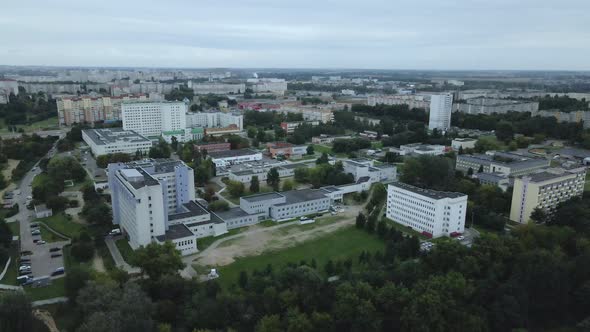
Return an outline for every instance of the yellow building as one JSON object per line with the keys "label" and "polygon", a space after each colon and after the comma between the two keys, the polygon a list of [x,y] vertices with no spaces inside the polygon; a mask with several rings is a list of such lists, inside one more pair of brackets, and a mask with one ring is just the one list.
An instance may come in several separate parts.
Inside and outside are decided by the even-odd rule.
{"label": "yellow building", "polygon": [[521,223],[527,223],[534,209],[538,207],[544,210],[548,215],[552,214],[558,204],[577,196],[582,196],[584,189],[586,171],[585,167],[571,169],[565,169],[561,168],[547,169],[541,172],[529,174],[515,179],[510,214],[510,220]]}

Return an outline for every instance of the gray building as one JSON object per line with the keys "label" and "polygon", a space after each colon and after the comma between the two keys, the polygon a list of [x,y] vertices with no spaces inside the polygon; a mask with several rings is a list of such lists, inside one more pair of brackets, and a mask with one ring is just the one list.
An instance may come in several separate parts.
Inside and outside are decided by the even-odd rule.
{"label": "gray building", "polygon": [[533,114],[537,112],[539,107],[539,103],[531,101],[512,100],[506,99],[497,99],[480,97],[476,98],[468,99],[464,102],[456,103],[453,106],[454,110],[464,113],[471,114],[491,114],[495,113],[502,114],[510,112],[530,112]]}
{"label": "gray building", "polygon": [[527,157],[513,153],[505,152],[489,152],[485,154],[463,155],[458,155],[456,162],[456,170],[468,173],[470,168],[474,174],[480,171],[487,173],[500,173],[509,176],[515,176],[528,174],[540,169],[550,166],[550,160],[542,158],[535,158]]}

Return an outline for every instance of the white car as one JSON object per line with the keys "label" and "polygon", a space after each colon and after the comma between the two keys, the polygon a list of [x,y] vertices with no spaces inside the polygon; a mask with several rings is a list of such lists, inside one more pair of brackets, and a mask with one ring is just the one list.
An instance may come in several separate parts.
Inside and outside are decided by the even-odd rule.
{"label": "white car", "polygon": [[457,240],[461,241],[465,239],[465,237],[463,236],[459,236],[458,235]]}
{"label": "white car", "polygon": [[40,242],[39,240],[36,244],[38,245],[42,245],[48,243],[46,241],[42,240]]}

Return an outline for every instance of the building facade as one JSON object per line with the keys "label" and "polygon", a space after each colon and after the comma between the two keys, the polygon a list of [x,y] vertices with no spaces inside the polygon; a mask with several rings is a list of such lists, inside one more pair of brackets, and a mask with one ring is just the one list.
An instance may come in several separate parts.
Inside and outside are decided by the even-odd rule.
{"label": "building facade", "polygon": [[409,109],[416,108],[421,108],[427,111],[430,109],[430,101],[428,96],[418,95],[371,95],[367,97],[367,104],[370,106],[376,106],[377,104],[390,105],[408,105]]}
{"label": "building facade", "polygon": [[197,95],[217,94],[220,95],[233,94],[237,94],[244,93],[246,89],[245,84],[216,83],[208,82],[206,83],[192,83],[192,88],[196,96]]}
{"label": "building facade", "polygon": [[123,95],[125,96],[115,97],[65,96],[56,99],[59,124],[69,126],[75,123],[93,123],[99,121],[104,121],[108,122],[121,120],[121,106],[123,102],[130,101],[148,101],[147,95]]}
{"label": "building facade", "polygon": [[158,101],[156,102],[126,102],[122,104],[122,111],[123,129],[128,130],[132,130],[146,137],[160,136],[164,132],[175,132],[180,133],[177,138],[180,142],[185,140],[184,134],[186,127],[186,105],[182,102],[166,102]]}
{"label": "building facade", "polygon": [[469,173],[471,168],[471,173],[483,172],[488,173],[493,173],[497,172],[509,176],[517,176],[532,173],[538,170],[549,167],[550,160],[543,158],[533,158],[507,152],[491,152],[484,154],[479,154],[467,155],[469,154],[458,155],[456,161],[456,169],[465,173]]}
{"label": "building facade", "polygon": [[451,121],[452,105],[453,98],[452,94],[444,94],[440,95],[432,95],[430,103],[429,124],[429,130],[437,129],[440,131],[445,131],[449,129],[451,125]]}
{"label": "building facade", "polygon": [[456,103],[453,105],[455,110],[463,113],[472,114],[485,114],[489,115],[495,113],[502,114],[510,112],[529,112],[534,115],[538,110],[539,106],[539,102],[502,99],[497,99],[482,97],[464,100],[464,102]]}
{"label": "building facade", "polygon": [[530,219],[530,217],[535,208],[541,208],[546,214],[551,215],[555,210],[558,204],[566,201],[574,197],[581,197],[584,191],[586,171],[585,166],[580,168],[566,169],[561,168],[553,169],[548,169],[544,171],[516,178],[514,184],[510,214],[510,220],[521,223],[527,223]]}
{"label": "building facade", "polygon": [[227,127],[234,125],[241,131],[243,128],[243,115],[236,113],[214,112],[191,112],[186,114],[186,125],[191,128],[198,127],[208,128]]}
{"label": "building facade", "polygon": [[386,214],[387,218],[404,226],[410,227],[416,231],[421,233],[428,237],[454,236],[464,232],[467,204],[467,196],[461,193],[447,192],[442,192],[420,188],[399,182],[388,185],[387,205]]}

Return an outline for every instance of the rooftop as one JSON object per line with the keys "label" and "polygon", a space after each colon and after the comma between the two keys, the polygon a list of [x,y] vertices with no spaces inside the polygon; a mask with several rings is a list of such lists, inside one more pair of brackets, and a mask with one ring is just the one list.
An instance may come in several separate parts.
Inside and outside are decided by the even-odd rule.
{"label": "rooftop", "polygon": [[293,190],[280,193],[286,197],[286,202],[278,205],[278,206],[282,205],[286,205],[315,200],[325,198],[326,194],[324,190],[320,189],[305,189],[301,190]]}
{"label": "rooftop", "polygon": [[247,213],[239,207],[235,207],[225,211],[221,211],[215,212],[219,218],[223,219],[224,220],[236,218],[240,217],[249,216],[249,214]]}
{"label": "rooftop", "polygon": [[260,152],[250,149],[240,149],[236,150],[218,151],[208,153],[210,154],[208,155],[213,159],[220,158],[236,157],[240,156],[251,155],[260,153]]}
{"label": "rooftop", "polygon": [[169,240],[171,241],[185,238],[190,237],[195,235],[192,232],[188,227],[183,224],[178,224],[174,225],[171,225],[165,233],[164,235],[156,236],[156,238],[159,242],[163,242]]}
{"label": "rooftop", "polygon": [[457,198],[461,197],[468,196],[462,193],[452,192],[437,191],[429,189],[425,189],[417,187],[408,184],[397,182],[389,185],[412,192],[430,198],[434,199],[453,198]]}
{"label": "rooftop", "polygon": [[242,197],[240,198],[250,202],[254,202],[263,201],[267,200],[280,198],[284,197],[283,195],[275,192],[271,192],[267,193],[264,193]]}
{"label": "rooftop", "polygon": [[199,204],[194,201],[189,201],[188,203],[184,203],[182,206],[183,211],[174,214],[168,215],[168,220],[174,220],[183,219],[191,217],[209,214],[209,212]]}
{"label": "rooftop", "polygon": [[124,130],[121,128],[107,128],[103,129],[87,129],[83,130],[84,134],[90,138],[94,144],[99,145],[103,145],[112,144],[122,142],[141,143],[139,142],[151,143],[151,141],[145,137],[131,130]]}

